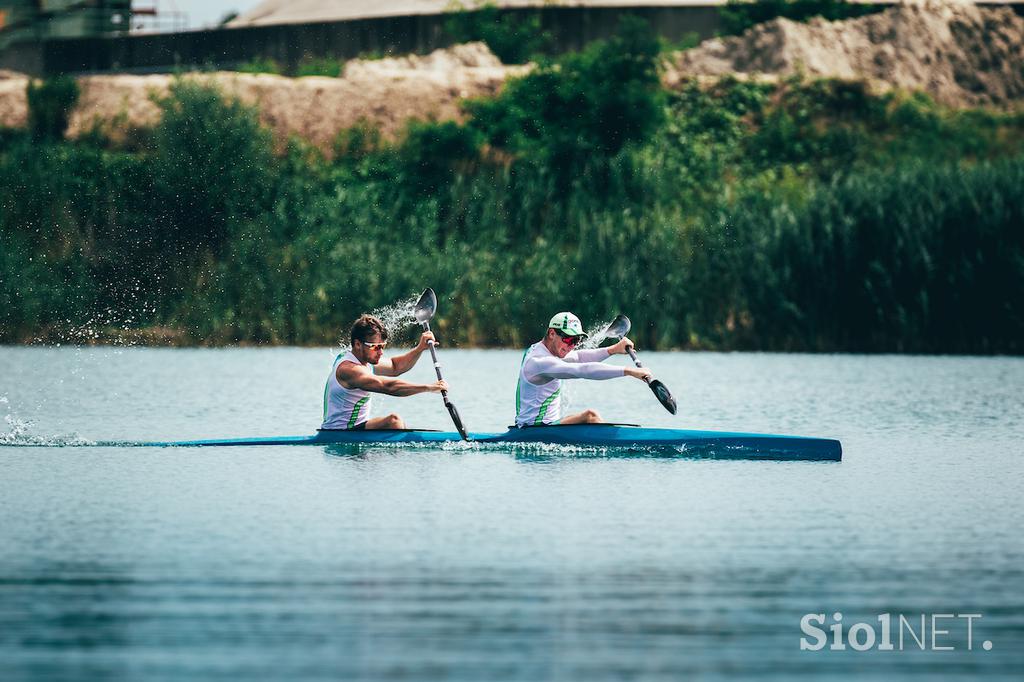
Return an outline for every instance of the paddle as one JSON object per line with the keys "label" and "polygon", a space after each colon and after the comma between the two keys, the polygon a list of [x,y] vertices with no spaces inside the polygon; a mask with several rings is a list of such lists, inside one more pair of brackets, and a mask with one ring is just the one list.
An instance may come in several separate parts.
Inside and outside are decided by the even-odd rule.
{"label": "paddle", "polygon": [[[414,316],[417,322],[422,325],[424,331],[430,331],[429,321],[434,314],[437,304],[435,292],[429,286],[421,295],[414,308]],[[448,397],[447,391],[441,391],[444,403],[454,423],[456,428],[463,440],[470,440],[456,408],[451,402]],[[442,380],[441,366],[438,361],[433,340],[428,343],[438,381]]]}
{"label": "paddle", "polygon": [[[673,415],[677,413],[677,403],[666,386],[659,380],[645,377],[645,381],[661,404]],[[605,337],[620,340],[627,335],[631,327],[631,322],[624,314],[618,314],[605,330]],[[637,358],[632,346],[628,346],[626,350],[638,368],[644,367]]]}

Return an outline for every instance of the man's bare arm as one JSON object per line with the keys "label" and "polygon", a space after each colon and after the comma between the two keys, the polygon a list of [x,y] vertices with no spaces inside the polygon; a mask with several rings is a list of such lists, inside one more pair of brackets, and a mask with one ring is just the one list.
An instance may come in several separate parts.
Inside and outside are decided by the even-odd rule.
{"label": "man's bare arm", "polygon": [[341,363],[336,373],[338,380],[345,388],[365,390],[371,392],[400,397],[404,397],[427,392],[439,392],[447,389],[447,384],[442,381],[426,384],[418,384],[404,381],[390,377],[380,376],[365,369],[357,368],[351,363]]}
{"label": "man's bare arm", "polygon": [[378,363],[375,369],[379,375],[386,376],[398,376],[410,370],[418,361],[423,352],[428,348],[428,342],[434,340],[434,334],[428,331],[422,334],[416,347],[404,354],[400,355],[394,356],[385,362]]}

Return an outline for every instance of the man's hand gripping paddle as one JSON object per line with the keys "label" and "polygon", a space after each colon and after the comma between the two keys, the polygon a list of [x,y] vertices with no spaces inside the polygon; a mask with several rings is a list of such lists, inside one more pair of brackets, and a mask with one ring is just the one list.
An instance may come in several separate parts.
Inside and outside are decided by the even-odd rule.
{"label": "man's hand gripping paddle", "polygon": [[[673,415],[677,413],[677,403],[666,386],[659,380],[645,377],[644,379],[661,404]],[[625,338],[631,327],[631,322],[625,315],[619,314],[609,325],[605,332],[606,337],[617,341]],[[644,367],[637,358],[632,346],[627,346],[628,353],[638,368]]]}

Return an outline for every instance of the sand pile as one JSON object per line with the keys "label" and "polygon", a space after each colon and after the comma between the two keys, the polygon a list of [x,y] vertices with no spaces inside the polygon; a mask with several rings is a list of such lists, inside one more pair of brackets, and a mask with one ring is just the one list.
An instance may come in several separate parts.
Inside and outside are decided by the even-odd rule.
{"label": "sand pile", "polygon": [[[459,99],[495,94],[510,74],[522,72],[524,67],[504,67],[483,43],[471,43],[421,56],[376,60],[354,60],[347,63],[343,78],[317,77],[291,78],[274,75],[225,72],[194,74],[185,77],[215,84],[222,91],[258,108],[262,122],[271,128],[279,141],[295,134],[324,149],[330,149],[338,132],[364,119],[380,128],[384,137],[394,137],[410,118],[460,119]],[[79,78],[81,96],[69,123],[68,136],[74,138],[95,127],[116,140],[130,136],[134,130],[149,128],[158,122],[160,111],[151,97],[165,95],[173,79],[170,75],[99,75]],[[15,75],[0,81],[0,126],[21,127],[26,126],[25,76]]]}
{"label": "sand pile", "polygon": [[1024,20],[1007,7],[981,7],[977,5],[932,1],[899,5],[878,14],[840,22],[828,22],[818,17],[805,24],[780,18],[754,27],[741,36],[704,41],[700,46],[677,54],[666,80],[671,83],[689,75],[762,74],[791,74],[801,71],[808,75],[875,81],[900,88],[925,90],[940,102],[953,106],[988,105],[1004,106],[1024,98]]}
{"label": "sand pile", "polygon": [[21,128],[27,126],[27,97],[26,92],[27,78],[22,74],[4,69],[0,69],[0,127],[12,127]]}
{"label": "sand pile", "polygon": [[503,72],[505,67],[482,41],[453,46],[447,49],[437,50],[426,56],[410,55],[399,57],[370,60],[357,59],[346,62],[344,75],[349,78],[402,75],[410,71],[430,71],[445,72],[469,68],[478,69],[496,69]]}

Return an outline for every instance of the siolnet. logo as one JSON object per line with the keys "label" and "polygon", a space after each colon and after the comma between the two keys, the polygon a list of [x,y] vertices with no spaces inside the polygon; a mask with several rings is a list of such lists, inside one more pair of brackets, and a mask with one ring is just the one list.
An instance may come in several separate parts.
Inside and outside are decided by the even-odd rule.
{"label": "siolnet. logo", "polygon": [[[800,638],[800,650],[819,651],[828,646],[829,650],[836,651],[850,649],[860,652],[871,650],[886,651],[913,649],[936,651],[952,651],[965,642],[967,650],[974,650],[975,622],[982,618],[982,614],[923,613],[911,615],[883,613],[876,617],[878,630],[874,623],[858,622],[844,628],[842,612],[834,612],[826,631],[823,627],[826,623],[826,613],[808,613],[801,618],[800,627],[804,636]],[[990,640],[984,640],[980,646],[988,652],[994,646]],[[959,634],[966,634],[965,640]]]}

